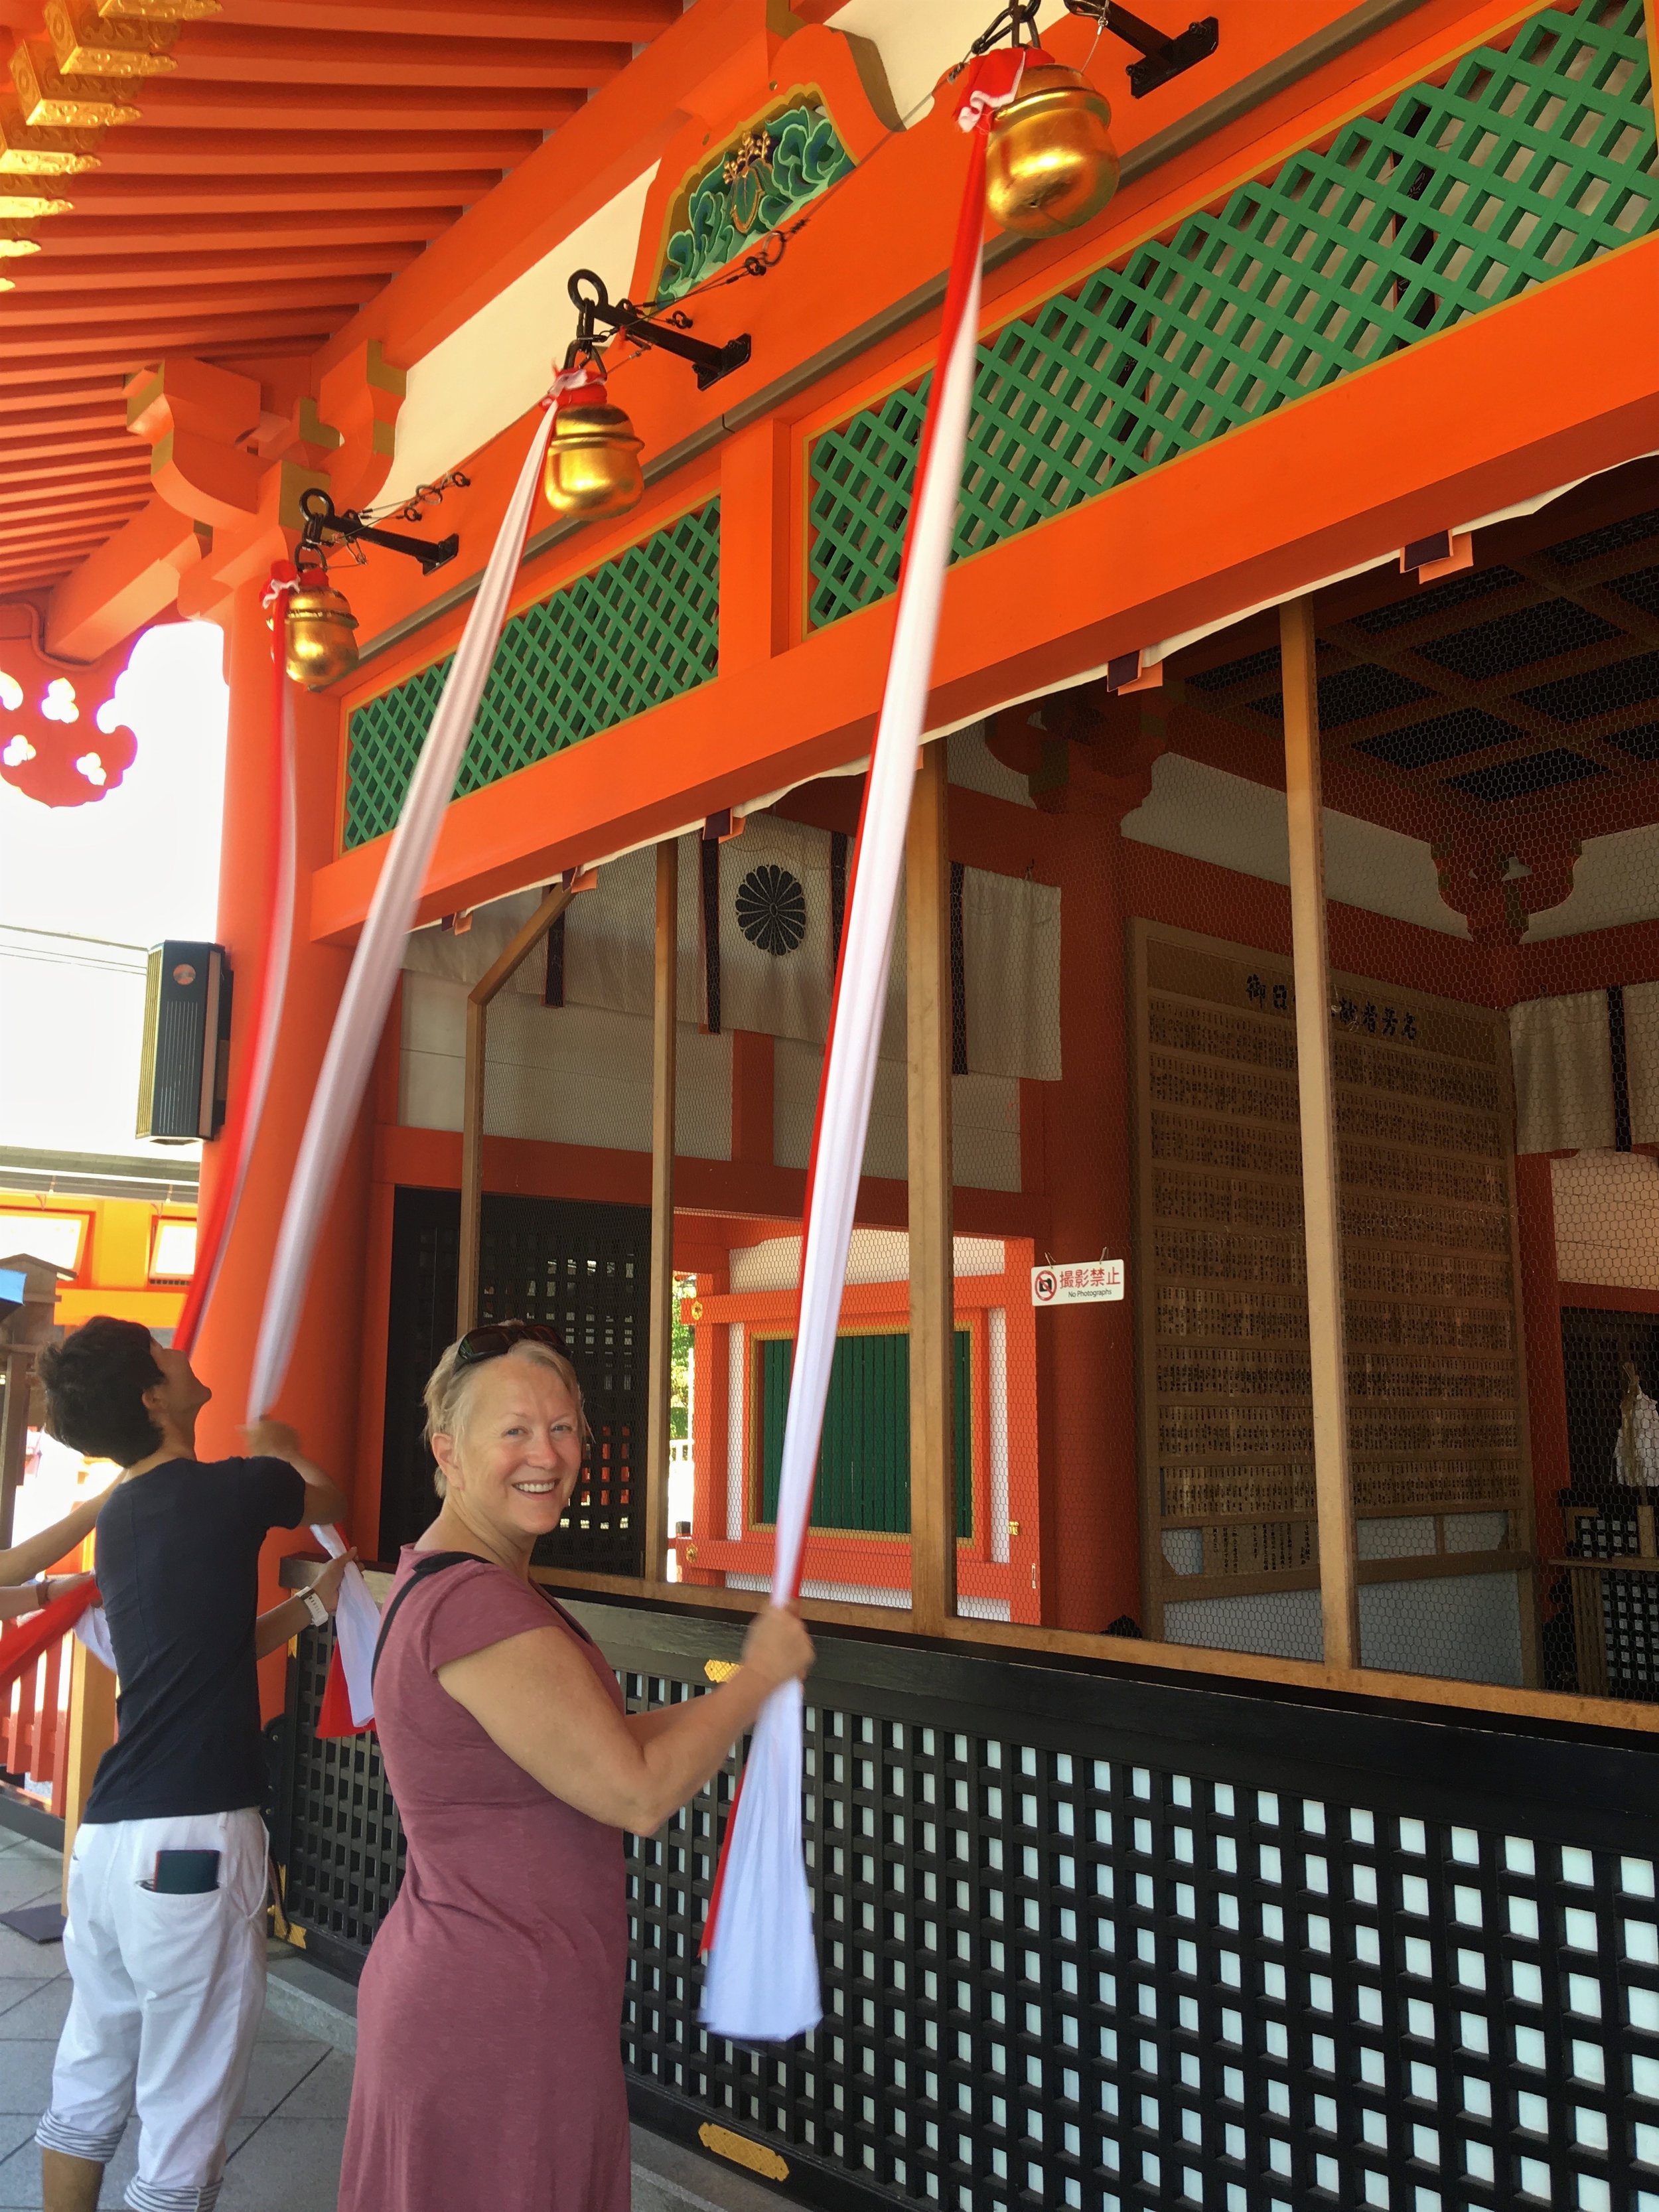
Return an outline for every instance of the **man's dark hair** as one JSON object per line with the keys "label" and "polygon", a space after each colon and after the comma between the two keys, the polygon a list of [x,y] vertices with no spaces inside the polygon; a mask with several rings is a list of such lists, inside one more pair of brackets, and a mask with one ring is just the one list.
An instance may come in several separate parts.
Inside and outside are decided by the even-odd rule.
{"label": "man's dark hair", "polygon": [[46,1397],[46,1431],[73,1449],[128,1467],[152,1455],[163,1443],[162,1432],[143,1402],[143,1394],[164,1381],[154,1355],[149,1331],[139,1322],[100,1315],[88,1320],[60,1345],[45,1347],[37,1364]]}

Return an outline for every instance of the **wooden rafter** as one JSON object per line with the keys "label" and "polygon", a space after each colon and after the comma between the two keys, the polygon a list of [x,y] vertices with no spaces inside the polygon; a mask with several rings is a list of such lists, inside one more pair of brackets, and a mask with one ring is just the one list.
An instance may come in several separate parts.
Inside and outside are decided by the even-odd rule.
{"label": "wooden rafter", "polygon": [[[147,449],[125,437],[121,396],[125,376],[172,351],[282,379],[498,183],[682,13],[680,0],[224,0],[213,15],[181,23],[124,21],[108,40],[156,52],[160,68],[120,80],[120,103],[137,109],[137,120],[68,131],[24,114],[1,73],[0,101],[15,143],[90,157],[95,167],[49,182],[69,211],[20,223],[0,200],[0,235],[38,248],[0,261],[0,582],[11,591],[58,576],[132,512],[149,467]],[[57,64],[57,96],[105,97],[91,73],[52,46],[41,0],[13,0],[0,34],[5,48],[27,40],[37,67]]]}

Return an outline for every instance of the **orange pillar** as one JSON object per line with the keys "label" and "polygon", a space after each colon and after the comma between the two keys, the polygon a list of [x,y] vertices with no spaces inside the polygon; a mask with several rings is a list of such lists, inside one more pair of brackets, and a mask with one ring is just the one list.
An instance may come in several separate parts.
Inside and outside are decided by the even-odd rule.
{"label": "orange pillar", "polygon": [[[1129,1122],[1119,837],[1115,814],[1077,811],[1057,822],[1056,864],[1061,904],[1060,1006],[1064,1079],[1042,1087],[1051,1257],[1060,1263],[1128,1255],[1130,1235]],[[1043,1620],[1058,1626],[1097,1632],[1122,1614],[1140,1618],[1138,1483],[1132,1306],[1128,1302],[1054,1309],[1036,1316],[1041,1382]]]}
{"label": "orange pillar", "polygon": [[[194,1366],[216,1395],[201,1421],[198,1443],[204,1457],[241,1453],[247,1388],[272,1253],[298,1146],[350,955],[312,942],[308,931],[312,872],[334,857],[338,710],[333,701],[296,695],[298,893],[283,1021],[264,1115],[228,1249],[196,1351]],[[246,1081],[272,855],[267,794],[275,727],[269,632],[257,583],[238,588],[226,624],[226,669],[229,698],[218,927],[235,975],[230,1085]],[[307,1453],[349,1492],[356,1447],[369,1154],[366,1115],[354,1137],[321,1238],[289,1379],[275,1413],[297,1427]],[[313,1542],[305,1529],[273,1534],[262,1559],[260,1608],[279,1602],[281,1557]],[[262,1667],[262,1696],[267,1717],[282,1707],[284,1661],[279,1653]],[[204,1148],[203,1210],[229,1163],[217,1146]]]}

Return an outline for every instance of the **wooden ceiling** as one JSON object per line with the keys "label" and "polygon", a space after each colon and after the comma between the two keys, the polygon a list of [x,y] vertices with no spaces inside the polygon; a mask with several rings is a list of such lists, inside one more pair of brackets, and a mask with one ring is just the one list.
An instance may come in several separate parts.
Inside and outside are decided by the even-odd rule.
{"label": "wooden ceiling", "polygon": [[[51,584],[139,509],[149,497],[149,451],[125,429],[125,378],[169,352],[185,353],[300,390],[303,360],[683,11],[679,0],[0,0],[0,597]],[[40,198],[70,203],[58,213],[31,212]]]}

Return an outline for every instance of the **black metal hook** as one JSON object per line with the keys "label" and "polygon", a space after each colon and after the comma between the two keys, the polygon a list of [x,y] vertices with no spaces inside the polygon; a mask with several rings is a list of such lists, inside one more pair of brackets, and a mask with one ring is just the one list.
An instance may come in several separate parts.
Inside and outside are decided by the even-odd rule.
{"label": "black metal hook", "polygon": [[[1068,12],[1094,21],[1137,50],[1142,58],[1127,67],[1132,97],[1141,98],[1218,50],[1218,26],[1215,16],[1192,22],[1185,32],[1170,37],[1113,0],[1064,0]],[[974,56],[984,55],[1006,39],[1015,47],[1041,43],[1036,24],[1041,0],[1010,0],[969,50]]]}
{"label": "black metal hook", "polygon": [[327,490],[313,485],[301,494],[299,503],[305,522],[296,555],[296,566],[301,566],[301,553],[321,554],[325,538],[354,547],[364,543],[417,560],[424,574],[429,574],[454,559],[459,550],[459,536],[455,532],[439,541],[424,541],[371,525],[356,510],[337,511]]}
{"label": "black metal hook", "polygon": [[[751,347],[750,335],[742,333],[718,347],[648,317],[626,297],[612,303],[605,283],[596,272],[584,269],[574,271],[568,283],[568,294],[578,310],[577,334],[566,356],[566,368],[573,368],[582,355],[599,361],[596,325],[605,324],[611,332],[626,335],[636,343],[675,355],[695,367],[699,389],[706,389],[750,360]],[[683,323],[688,319],[678,314],[675,319]]]}

